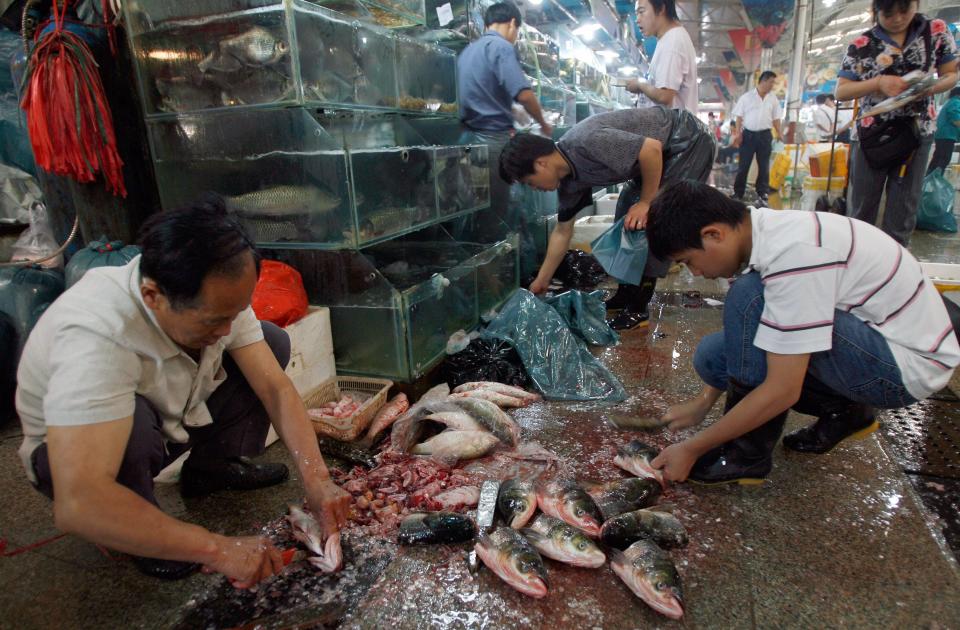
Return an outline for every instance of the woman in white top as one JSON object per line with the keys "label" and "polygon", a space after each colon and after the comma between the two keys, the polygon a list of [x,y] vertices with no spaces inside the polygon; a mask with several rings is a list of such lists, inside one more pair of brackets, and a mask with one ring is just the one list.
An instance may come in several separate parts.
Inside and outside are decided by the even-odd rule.
{"label": "woman in white top", "polygon": [[656,104],[679,109],[685,109],[696,114],[698,107],[697,54],[690,37],[679,21],[674,0],[639,0],[636,4],[637,24],[645,36],[656,36],[658,40],[654,54],[650,62],[647,83],[632,78],[625,87],[628,91],[645,96]]}

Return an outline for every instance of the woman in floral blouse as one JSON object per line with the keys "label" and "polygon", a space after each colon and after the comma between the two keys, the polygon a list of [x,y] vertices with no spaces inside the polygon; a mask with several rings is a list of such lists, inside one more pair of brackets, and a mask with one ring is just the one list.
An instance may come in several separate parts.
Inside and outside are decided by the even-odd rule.
{"label": "woman in floral blouse", "polygon": [[957,82],[957,47],[943,20],[929,20],[918,11],[919,0],[872,0],[876,25],[852,41],[842,61],[836,92],[837,100],[859,98],[861,111],[868,111],[882,101],[902,93],[910,85],[901,77],[914,70],[922,71],[928,66],[926,41],[930,42],[930,70],[936,69],[939,79],[925,95],[898,109],[862,119],[858,124],[858,131],[863,135],[873,125],[892,118],[905,117],[916,121],[921,142],[907,163],[893,164],[877,169],[868,163],[859,142],[854,142],[851,158],[848,215],[875,225],[882,194],[886,188],[887,198],[882,229],[903,245],[907,245],[915,224],[923,177],[933,141],[935,122],[933,94],[950,90]]}

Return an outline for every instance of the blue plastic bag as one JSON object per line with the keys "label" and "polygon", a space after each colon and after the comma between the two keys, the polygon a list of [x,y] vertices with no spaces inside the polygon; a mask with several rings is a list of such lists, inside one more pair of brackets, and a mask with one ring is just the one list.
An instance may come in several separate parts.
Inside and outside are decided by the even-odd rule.
{"label": "blue plastic bag", "polygon": [[555,309],[526,290],[520,288],[504,305],[498,315],[481,335],[485,338],[503,339],[510,342],[517,351],[529,377],[539,391],[549,400],[599,400],[617,402],[627,399],[626,392],[618,379],[591,354],[582,341],[575,336]]}
{"label": "blue plastic bag", "polygon": [[937,169],[925,176],[922,187],[922,194],[917,215],[917,222],[916,227],[923,230],[956,233],[958,229],[957,221],[953,214],[954,188],[944,176],[943,169]]}
{"label": "blue plastic bag", "polygon": [[619,343],[619,335],[606,323],[606,307],[600,291],[586,292],[575,290],[570,290],[544,300],[547,304],[551,305],[566,322],[572,332],[589,344],[601,346],[611,346]]}
{"label": "blue plastic bag", "polygon": [[641,230],[632,231],[623,229],[623,217],[591,242],[591,252],[600,263],[609,275],[622,282],[639,285],[642,279],[647,256],[648,248],[645,232]]}

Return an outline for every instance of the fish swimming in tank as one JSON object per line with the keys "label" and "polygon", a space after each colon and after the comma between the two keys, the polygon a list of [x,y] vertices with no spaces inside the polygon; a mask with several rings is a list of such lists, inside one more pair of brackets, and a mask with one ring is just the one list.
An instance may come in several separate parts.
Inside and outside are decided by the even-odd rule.
{"label": "fish swimming in tank", "polygon": [[200,71],[205,73],[210,71],[225,72],[235,72],[245,66],[266,66],[276,63],[285,57],[289,51],[289,45],[266,28],[259,26],[255,26],[235,36],[224,39],[219,42],[216,49],[212,51],[202,60],[197,64]]}
{"label": "fish swimming in tank", "polygon": [[186,77],[172,77],[170,78],[156,78],[155,83],[156,90],[159,95],[156,109],[166,112],[180,112],[219,107],[224,104],[219,91],[215,87],[203,82],[197,83]]}
{"label": "fish swimming in tank", "polygon": [[227,210],[246,216],[276,219],[302,215],[327,213],[339,207],[342,202],[341,198],[322,187],[306,185],[279,185],[235,196],[223,196]]}

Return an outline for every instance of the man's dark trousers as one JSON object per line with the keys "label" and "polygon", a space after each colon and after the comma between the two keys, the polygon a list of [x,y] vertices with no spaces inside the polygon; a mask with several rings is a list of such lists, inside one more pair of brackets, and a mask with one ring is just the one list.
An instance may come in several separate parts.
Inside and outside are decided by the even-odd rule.
{"label": "man's dark trousers", "polygon": [[[189,448],[191,452],[190,459],[201,461],[220,460],[231,457],[245,456],[252,457],[263,453],[270,422],[267,412],[231,357],[225,351],[223,359],[223,367],[228,377],[207,400],[207,406],[213,420],[212,424],[197,428],[186,428],[191,438],[188,444],[168,444],[165,450],[161,432],[161,421],[152,405],[143,397],[136,395],[132,430],[117,477],[119,483],[155,505],[153,478],[165,467]],[[261,322],[265,340],[282,368],[286,367],[290,354],[290,341],[286,332],[270,322]],[[37,489],[52,499],[53,489],[46,442],[35,449],[30,458],[38,480]]]}
{"label": "man's dark trousers", "polygon": [[766,197],[769,192],[769,174],[770,158],[772,150],[772,134],[770,129],[756,132],[744,129],[739,153],[739,168],[734,187],[734,192],[737,197],[743,197],[745,192],[747,179],[752,160],[756,156],[758,167],[755,187],[757,195]]}

